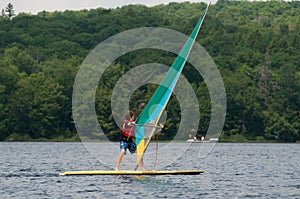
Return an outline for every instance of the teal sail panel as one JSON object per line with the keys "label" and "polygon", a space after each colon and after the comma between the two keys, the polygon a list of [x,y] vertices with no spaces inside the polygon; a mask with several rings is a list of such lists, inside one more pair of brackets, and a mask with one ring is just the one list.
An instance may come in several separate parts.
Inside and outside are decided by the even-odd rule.
{"label": "teal sail panel", "polygon": [[[182,71],[187,60],[200,29],[206,15],[208,9],[209,3],[204,13],[200,18],[189,37],[189,38],[186,42],[167,73],[162,81],[152,96],[140,115],[136,123],[135,131],[138,157],[137,160],[137,165],[140,160],[148,145],[148,141],[144,145],[145,129],[148,128],[146,124],[157,126],[162,113],[164,110],[170,98],[178,80]],[[150,133],[149,140],[150,140],[152,135]],[[155,131],[154,127],[152,131]]]}

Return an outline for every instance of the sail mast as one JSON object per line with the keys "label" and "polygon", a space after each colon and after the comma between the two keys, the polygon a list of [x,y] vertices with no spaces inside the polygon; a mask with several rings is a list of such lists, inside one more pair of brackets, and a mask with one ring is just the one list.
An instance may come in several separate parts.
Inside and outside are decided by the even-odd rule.
{"label": "sail mast", "polygon": [[[157,128],[158,124],[163,112],[166,107],[182,71],[197,37],[203,22],[208,10],[210,3],[209,3],[206,8],[205,12],[200,18],[194,29],[178,55],[164,78],[142,112],[136,123],[135,134],[136,132],[137,153],[137,157],[135,169],[136,170],[151,140],[151,138],[154,134]],[[145,130],[151,128],[151,132],[146,143],[144,138],[145,134]]]}

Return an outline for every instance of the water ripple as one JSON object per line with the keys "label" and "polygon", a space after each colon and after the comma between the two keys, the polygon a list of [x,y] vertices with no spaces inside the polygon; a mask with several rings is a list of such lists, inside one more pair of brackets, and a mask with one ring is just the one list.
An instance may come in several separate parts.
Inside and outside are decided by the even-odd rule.
{"label": "water ripple", "polygon": [[[213,151],[204,159],[196,159],[200,144],[193,145],[183,157],[178,162],[168,165],[167,169],[202,169],[206,171],[201,175],[195,176],[147,176],[143,178],[137,178],[133,176],[58,176],[58,174],[66,170],[86,170],[107,169],[86,151],[81,143],[0,143],[0,148],[2,155],[0,164],[1,198],[128,198],[299,198],[300,180],[300,144],[224,144],[218,143]],[[128,157],[124,157],[124,164],[129,164]],[[106,147],[101,147],[101,153],[105,153]],[[174,146],[180,151],[180,145]],[[119,152],[117,150],[115,159]],[[195,156],[189,154],[196,154]]]}

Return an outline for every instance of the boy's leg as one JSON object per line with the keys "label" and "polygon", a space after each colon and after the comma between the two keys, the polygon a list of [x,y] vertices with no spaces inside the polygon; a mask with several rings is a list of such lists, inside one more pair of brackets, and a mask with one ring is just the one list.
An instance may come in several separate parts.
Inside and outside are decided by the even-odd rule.
{"label": "boy's leg", "polygon": [[123,157],[125,153],[125,151],[126,150],[122,149],[119,154],[116,166],[116,170],[119,170],[120,165]]}
{"label": "boy's leg", "polygon": [[144,171],[145,171],[143,159],[141,159],[140,164],[141,170]]}
{"label": "boy's leg", "polygon": [[123,157],[126,153],[126,151],[128,147],[127,143],[123,141],[121,141],[120,144],[120,152],[118,157],[116,166],[116,170],[119,170],[120,165]]}

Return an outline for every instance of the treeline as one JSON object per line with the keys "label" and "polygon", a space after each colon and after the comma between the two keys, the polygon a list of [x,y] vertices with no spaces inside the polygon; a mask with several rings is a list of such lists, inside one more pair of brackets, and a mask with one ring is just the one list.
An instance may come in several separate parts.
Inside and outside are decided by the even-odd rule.
{"label": "treeline", "polygon": [[[0,16],[0,140],[67,140],[78,139],[72,116],[72,89],[77,72],[82,62],[90,51],[105,39],[117,33],[137,27],[162,27],[176,30],[188,35],[207,5],[203,3],[189,3],[185,2],[149,7],[141,5],[132,5],[114,9],[99,9],[57,12],[41,12],[36,15],[23,13],[9,17]],[[271,1],[263,2],[229,1],[219,0],[216,4],[211,6],[198,40],[214,60],[220,71],[226,88],[227,108],[226,120],[221,139],[235,141],[256,140],[254,141],[275,140],[286,142],[294,142],[300,139],[300,27],[300,2],[287,2]],[[148,49],[120,56],[103,76],[97,89],[96,106],[97,115],[102,128],[111,140],[118,140],[119,132],[112,116],[110,102],[113,89],[120,77],[132,67],[147,63],[158,62],[169,66],[174,59],[174,55]],[[193,87],[198,98],[201,115],[200,125],[197,134],[205,134],[209,125],[210,113],[210,101],[207,89],[201,77],[195,77],[193,67],[188,64],[183,73]],[[180,107],[176,98],[173,96],[167,108],[168,116],[161,139],[171,139],[177,131],[180,115]],[[141,102],[146,102],[154,91],[155,85],[150,84],[142,87],[133,94],[130,101],[131,110],[137,111],[137,105]]]}

